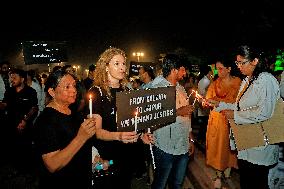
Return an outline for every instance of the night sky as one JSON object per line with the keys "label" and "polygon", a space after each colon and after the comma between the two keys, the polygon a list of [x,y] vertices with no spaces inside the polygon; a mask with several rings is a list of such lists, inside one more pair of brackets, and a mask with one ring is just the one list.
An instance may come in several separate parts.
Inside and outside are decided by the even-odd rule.
{"label": "night sky", "polygon": [[[143,51],[145,55],[144,61],[153,61],[160,53],[171,52],[179,48],[185,49],[190,54],[197,56],[206,56],[214,53],[219,50],[223,50],[244,42],[266,47],[284,47],[284,38],[283,27],[284,19],[280,4],[275,1],[262,0],[255,3],[247,3],[247,1],[231,1],[226,4],[222,3],[199,1],[196,3],[187,2],[188,5],[182,4],[162,4],[158,7],[148,3],[141,6],[138,5],[130,7],[120,6],[115,7],[101,6],[79,7],[70,9],[66,7],[50,9],[46,7],[41,9],[24,9],[14,10],[15,13],[14,18],[7,19],[7,15],[1,13],[0,24],[1,28],[0,35],[0,58],[4,59],[11,56],[21,48],[20,42],[27,40],[52,40],[67,41],[69,49],[68,58],[73,62],[91,63],[96,61],[100,53],[109,46],[114,46],[124,49],[132,60],[132,51]],[[10,12],[8,16],[9,18],[13,12]]]}

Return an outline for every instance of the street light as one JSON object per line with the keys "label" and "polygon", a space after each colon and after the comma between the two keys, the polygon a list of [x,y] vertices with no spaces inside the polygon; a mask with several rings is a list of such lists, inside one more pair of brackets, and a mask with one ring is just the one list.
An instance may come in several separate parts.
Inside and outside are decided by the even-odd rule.
{"label": "street light", "polygon": [[141,56],[142,58],[144,55],[144,53],[142,52],[133,52],[133,56],[136,56],[137,58],[138,63],[140,59]]}

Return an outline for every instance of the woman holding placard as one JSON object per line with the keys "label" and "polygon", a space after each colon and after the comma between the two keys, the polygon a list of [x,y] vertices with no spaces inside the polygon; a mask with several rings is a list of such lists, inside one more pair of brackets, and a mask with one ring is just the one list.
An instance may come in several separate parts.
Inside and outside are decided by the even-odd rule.
{"label": "woman holding placard", "polygon": [[103,188],[114,188],[112,187],[130,189],[131,185],[131,179],[134,165],[130,164],[133,162],[132,143],[136,142],[139,136],[136,131],[126,132],[117,132],[116,117],[116,93],[122,91],[126,90],[126,82],[127,84],[126,75],[127,71],[126,64],[126,55],[124,51],[118,48],[110,47],[101,54],[96,64],[96,68],[94,74],[95,79],[93,85],[87,93],[92,96],[92,111],[102,117],[102,126],[97,129],[96,134],[97,140],[95,140],[95,145],[99,152],[101,157],[106,160],[113,160],[114,166],[116,169],[115,175],[107,179],[104,184]]}

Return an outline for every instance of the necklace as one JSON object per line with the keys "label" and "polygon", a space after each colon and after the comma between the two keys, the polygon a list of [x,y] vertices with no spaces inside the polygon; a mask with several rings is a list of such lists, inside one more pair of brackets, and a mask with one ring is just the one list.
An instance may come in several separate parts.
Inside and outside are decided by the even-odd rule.
{"label": "necklace", "polygon": [[71,110],[69,108],[62,105],[61,105],[54,100],[50,103],[50,107],[51,107],[64,114],[70,115],[71,114]]}

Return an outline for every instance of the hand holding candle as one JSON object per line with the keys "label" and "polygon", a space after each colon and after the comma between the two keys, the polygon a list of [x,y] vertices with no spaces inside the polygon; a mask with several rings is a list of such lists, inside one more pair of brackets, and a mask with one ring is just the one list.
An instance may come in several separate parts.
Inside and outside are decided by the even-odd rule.
{"label": "hand holding candle", "polygon": [[[192,91],[188,97],[189,99],[194,92],[195,94],[195,96],[194,101],[192,105],[193,106],[194,106],[196,101],[200,96],[197,91],[193,90]],[[198,95],[199,95],[199,96],[198,97]]]}
{"label": "hand holding candle", "polygon": [[198,102],[201,98],[202,102],[202,106],[207,106],[212,107],[215,105],[210,102],[212,100],[208,99],[207,99],[201,95],[196,91],[192,90],[192,93],[191,92],[190,97],[193,92],[194,94],[195,92],[195,97],[194,101],[192,105],[194,106],[194,105],[197,99]]}
{"label": "hand holding candle", "polygon": [[195,93],[195,97],[194,101],[192,105],[194,106],[197,99],[199,102],[199,99],[202,99],[202,102],[207,100],[196,91],[193,90],[191,91]]}
{"label": "hand holding candle", "polygon": [[89,104],[90,118],[92,118],[93,117],[92,112],[92,95],[89,95]]}

